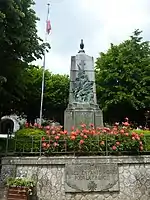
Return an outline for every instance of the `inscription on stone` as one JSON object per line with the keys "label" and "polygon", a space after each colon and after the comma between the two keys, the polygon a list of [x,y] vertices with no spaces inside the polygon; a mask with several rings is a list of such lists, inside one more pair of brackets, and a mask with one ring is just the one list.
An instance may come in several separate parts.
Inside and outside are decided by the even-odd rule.
{"label": "inscription on stone", "polygon": [[65,191],[68,192],[89,192],[93,191],[97,192],[104,191],[119,191],[118,171],[118,167],[117,164],[76,164],[74,165],[66,165],[65,170]]}

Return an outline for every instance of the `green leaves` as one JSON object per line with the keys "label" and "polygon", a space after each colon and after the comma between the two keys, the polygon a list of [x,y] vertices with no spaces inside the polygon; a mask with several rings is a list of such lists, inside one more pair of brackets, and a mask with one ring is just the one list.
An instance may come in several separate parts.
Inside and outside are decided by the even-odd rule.
{"label": "green leaves", "polygon": [[118,45],[111,44],[110,50],[108,49],[107,53],[101,53],[99,58],[97,58],[96,65],[96,77],[97,87],[98,101],[101,107],[107,112],[114,104],[119,105],[128,104],[130,108],[137,110],[148,108],[150,107],[150,102],[146,99],[149,99],[150,93],[150,47],[148,41],[142,41],[142,37],[140,37],[141,31],[135,30],[134,34],[129,39]]}

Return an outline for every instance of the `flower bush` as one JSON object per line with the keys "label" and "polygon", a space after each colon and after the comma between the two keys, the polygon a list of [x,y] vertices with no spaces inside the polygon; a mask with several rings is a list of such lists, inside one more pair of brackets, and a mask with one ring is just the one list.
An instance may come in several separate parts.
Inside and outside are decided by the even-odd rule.
{"label": "flower bush", "polygon": [[[39,128],[45,130],[46,134],[41,140],[42,151],[46,154],[50,155],[57,153],[73,153],[84,154],[88,155],[89,153],[103,155],[108,154],[106,155],[115,154],[129,154],[138,153],[144,151],[145,147],[145,143],[143,134],[137,133],[131,130],[128,117],[122,124],[123,125],[119,125],[119,123],[115,123],[113,127],[109,128],[105,127],[101,128],[102,127],[96,127],[92,124],[89,125],[83,124],[78,128],[72,127],[72,131],[69,133],[65,130],[63,131],[61,126],[53,127],[48,126],[44,127]],[[40,127],[36,123],[34,127],[38,128]]]}

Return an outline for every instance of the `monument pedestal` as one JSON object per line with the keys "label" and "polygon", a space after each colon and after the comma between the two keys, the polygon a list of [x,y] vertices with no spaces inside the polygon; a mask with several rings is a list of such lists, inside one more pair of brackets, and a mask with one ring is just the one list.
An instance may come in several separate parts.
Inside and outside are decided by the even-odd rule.
{"label": "monument pedestal", "polygon": [[70,80],[69,101],[68,107],[65,111],[64,116],[64,129],[70,132],[73,125],[76,129],[77,128],[83,123],[87,125],[91,124],[92,123],[96,127],[104,126],[103,125],[103,115],[97,103],[96,92],[95,76],[94,65],[94,61],[93,57],[86,55],[84,50],[83,49],[84,47],[83,40],[81,40],[80,48],[81,48],[77,55],[71,57],[71,61]]}
{"label": "monument pedestal", "polygon": [[95,127],[102,127],[103,125],[103,116],[102,112],[99,107],[98,105],[90,104],[81,104],[75,103],[73,104],[69,104],[66,110],[65,109],[64,123],[65,131],[66,129],[69,133],[71,130],[72,126],[76,127],[77,129],[83,123],[87,125],[92,124],[94,124]]}

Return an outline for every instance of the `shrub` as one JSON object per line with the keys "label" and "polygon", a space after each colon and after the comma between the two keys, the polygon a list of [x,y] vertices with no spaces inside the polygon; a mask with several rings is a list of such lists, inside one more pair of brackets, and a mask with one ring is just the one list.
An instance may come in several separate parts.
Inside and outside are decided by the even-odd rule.
{"label": "shrub", "polygon": [[25,129],[20,129],[20,130],[16,132],[15,139],[16,143],[15,147],[16,145],[16,151],[19,152],[39,152],[40,150],[40,144],[42,136],[46,135],[45,131],[41,130],[42,129],[32,128],[23,128]]}
{"label": "shrub", "polygon": [[103,154],[105,151],[109,154],[118,154],[118,152],[123,154],[126,153],[136,153],[136,154],[144,150],[145,146],[145,143],[143,134],[139,134],[130,131],[129,124],[128,122],[125,122],[122,127],[119,127],[117,123],[113,128],[95,128],[92,124],[89,126],[85,126],[87,125],[83,124],[77,129],[72,128],[72,130],[70,134],[69,135],[66,131],[62,131],[60,127],[55,127],[49,128],[48,128],[47,132],[46,130],[47,136],[42,139],[42,146],[44,151],[48,154],[50,154],[60,152],[73,152],[81,154],[86,154],[90,153]]}
{"label": "shrub", "polygon": [[145,144],[145,149],[146,151],[150,151],[150,131],[148,130],[134,130],[136,133],[141,134],[141,133],[144,134]]}

